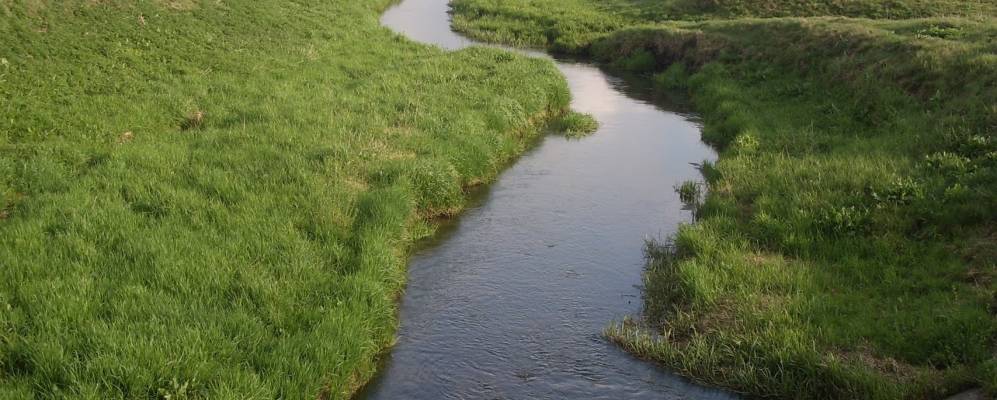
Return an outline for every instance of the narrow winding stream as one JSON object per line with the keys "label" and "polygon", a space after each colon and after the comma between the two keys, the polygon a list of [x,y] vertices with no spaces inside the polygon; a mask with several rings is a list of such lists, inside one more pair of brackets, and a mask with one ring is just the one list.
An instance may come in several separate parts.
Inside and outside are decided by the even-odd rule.
{"label": "narrow winding stream", "polygon": [[[728,398],[726,393],[693,385],[651,364],[634,359],[601,337],[602,330],[612,321],[640,312],[644,238],[670,235],[680,222],[691,220],[672,187],[685,180],[702,178],[693,164],[716,156],[700,139],[699,125],[681,107],[655,95],[648,81],[612,78],[590,64],[557,60],[557,64],[571,86],[574,110],[593,114],[602,123],[599,132],[578,141],[550,135],[477,196],[466,212],[441,230],[434,242],[415,254],[410,263],[408,285],[400,306],[401,323],[398,340],[379,377],[359,396],[374,399]],[[450,31],[447,0],[406,0],[383,15],[382,24],[417,41],[455,50],[477,44]]]}

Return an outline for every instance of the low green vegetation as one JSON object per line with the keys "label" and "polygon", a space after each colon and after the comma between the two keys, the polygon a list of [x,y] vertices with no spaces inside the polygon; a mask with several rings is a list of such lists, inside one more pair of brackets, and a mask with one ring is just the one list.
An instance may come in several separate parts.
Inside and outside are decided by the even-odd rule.
{"label": "low green vegetation", "polygon": [[679,185],[675,188],[677,193],[678,193],[681,201],[685,204],[694,206],[698,205],[699,202],[703,193],[702,185],[700,183],[693,181],[686,181]]}
{"label": "low green vegetation", "polygon": [[598,128],[599,124],[594,117],[588,114],[580,113],[571,111],[558,118],[554,119],[550,125],[551,130],[562,133],[571,138],[578,138],[583,137],[595,132]]}
{"label": "low green vegetation", "polygon": [[704,139],[721,149],[719,161],[703,166],[708,188],[704,199],[692,182],[676,188],[696,209],[697,223],[683,226],[673,238],[649,244],[645,316],[610,327],[607,336],[638,356],[654,360],[696,380],[756,396],[788,398],[937,398],[974,386],[997,392],[997,291],[997,137],[997,19],[993,3],[968,1],[726,1],[456,0],[455,26],[474,37],[589,56],[613,68],[650,74],[662,90],[687,90],[704,119]]}
{"label": "low green vegetation", "polygon": [[997,16],[997,3],[987,0],[562,0],[558,1],[544,0],[509,1],[505,0],[452,0],[455,13],[453,24],[456,29],[470,36],[483,40],[521,46],[548,47],[555,51],[584,52],[586,47],[604,36],[639,25],[666,23],[681,21],[712,21],[733,19],[781,17],[848,17],[880,19],[944,18],[983,21]]}
{"label": "low green vegetation", "polygon": [[[588,116],[564,112],[570,95],[552,64],[482,47],[449,53],[408,42],[378,25],[378,16],[391,0],[270,2],[177,0],[131,1],[0,1],[0,219],[0,398],[344,398],[372,375],[378,354],[393,342],[396,296],[404,281],[405,250],[412,241],[433,232],[426,218],[460,211],[467,187],[489,181],[550,123],[571,135],[594,131],[598,124]],[[997,6],[986,0],[528,0],[456,0],[454,26],[477,38],[586,55],[616,68],[650,74],[663,90],[688,90],[705,120],[704,138],[722,149],[720,160],[703,168],[708,184],[685,183],[676,189],[696,209],[697,223],[682,227],[674,238],[648,244],[646,317],[610,327],[607,336],[641,357],[656,360],[694,379],[754,395],[790,398],[933,398],[975,385],[997,391],[995,261],[997,257],[997,138]]]}
{"label": "low green vegetation", "polygon": [[466,187],[488,181],[537,136],[548,119],[562,113],[569,99],[566,85],[552,64],[482,47],[449,53],[407,41],[379,25],[378,16],[391,0],[213,1],[6,1],[0,4],[0,398],[291,399],[346,397],[373,374],[378,354],[393,342],[397,295],[403,284],[407,244],[432,232],[425,218],[460,211]]}

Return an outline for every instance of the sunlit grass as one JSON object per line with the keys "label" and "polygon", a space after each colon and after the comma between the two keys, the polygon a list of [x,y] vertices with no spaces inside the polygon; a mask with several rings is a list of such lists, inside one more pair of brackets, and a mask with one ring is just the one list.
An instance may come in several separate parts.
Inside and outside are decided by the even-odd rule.
{"label": "sunlit grass", "polygon": [[[693,379],[753,395],[786,398],[937,398],[974,385],[997,391],[994,261],[997,250],[993,237],[997,207],[996,112],[997,60],[993,58],[994,7],[986,2],[920,1],[617,1],[599,2],[587,0],[514,2],[457,0],[455,26],[475,37],[590,56],[612,68],[650,74],[662,90],[688,90],[704,120],[704,139],[722,149],[720,160],[703,168],[708,184],[703,197],[693,181],[675,188],[696,213],[696,224],[683,226],[674,238],[648,246],[645,315],[608,328],[607,336],[635,354],[661,363]],[[819,15],[815,18],[756,18]]]}
{"label": "sunlit grass", "polygon": [[407,244],[431,232],[423,219],[461,210],[465,186],[486,182],[534,140],[550,116],[561,114],[569,101],[566,85],[552,64],[490,49],[470,49],[450,54],[411,42],[380,26],[377,17],[391,1],[81,1],[0,1],[0,394],[0,398],[245,398],[343,398],[373,374],[377,355],[394,341],[396,299],[403,283]]}
{"label": "sunlit grass", "polygon": [[553,120],[550,127],[554,131],[564,133],[567,137],[576,138],[583,137],[593,133],[599,128],[599,123],[594,117],[588,114],[573,112],[569,112]]}

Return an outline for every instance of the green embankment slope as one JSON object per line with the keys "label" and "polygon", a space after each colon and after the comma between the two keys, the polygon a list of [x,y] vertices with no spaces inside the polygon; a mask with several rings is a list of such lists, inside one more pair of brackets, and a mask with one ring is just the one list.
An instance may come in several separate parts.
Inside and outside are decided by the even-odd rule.
{"label": "green embankment slope", "polygon": [[590,56],[612,67],[651,74],[663,90],[689,90],[705,121],[704,138],[722,149],[719,161],[704,168],[709,191],[701,198],[692,184],[682,190],[697,205],[698,223],[682,227],[673,238],[649,245],[646,314],[640,324],[630,320],[608,329],[608,336],[639,356],[658,361],[691,378],[757,396],[789,398],[937,398],[974,385],[997,391],[997,297],[994,284],[997,258],[997,16],[994,3],[982,1],[765,1],[533,0],[527,1],[457,0],[455,27],[478,38]]}
{"label": "green embankment slope", "polygon": [[379,25],[378,17],[390,0],[265,2],[253,1],[0,1],[0,398],[211,398],[344,398],[374,373],[376,356],[393,341],[397,295],[403,283],[407,244],[432,232],[425,217],[458,212],[464,200],[462,188],[490,180],[538,134],[537,126],[566,107],[569,96],[564,81],[550,63],[483,48],[447,53],[407,41]]}

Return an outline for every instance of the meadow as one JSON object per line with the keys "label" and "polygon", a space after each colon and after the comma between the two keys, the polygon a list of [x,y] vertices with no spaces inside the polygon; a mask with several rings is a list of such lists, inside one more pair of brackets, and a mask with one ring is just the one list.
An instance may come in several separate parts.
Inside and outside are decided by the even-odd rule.
{"label": "meadow", "polygon": [[997,106],[997,12],[992,2],[933,0],[904,1],[672,0],[532,0],[528,1],[456,0],[454,27],[475,38],[593,58],[611,69],[652,75],[661,90],[689,92],[704,121],[704,139],[722,151],[718,162],[704,164],[705,187],[693,181],[676,188],[696,210],[696,223],[683,226],[675,236],[649,242],[644,314],[607,327],[606,336],[637,356],[655,361],[693,380],[753,396],[783,398],[938,398],[977,386],[997,394],[997,290],[997,235]]}
{"label": "meadow", "polygon": [[214,1],[185,0],[91,1],[0,0],[0,398],[9,399],[199,399],[347,398],[374,373],[380,353],[394,341],[397,296],[403,286],[408,245],[434,231],[429,219],[460,212],[467,187],[486,183],[540,135],[543,124],[564,113],[570,98],[564,80],[552,64],[482,47],[452,53],[413,43],[380,26],[378,18],[390,0]]}

